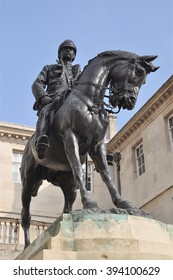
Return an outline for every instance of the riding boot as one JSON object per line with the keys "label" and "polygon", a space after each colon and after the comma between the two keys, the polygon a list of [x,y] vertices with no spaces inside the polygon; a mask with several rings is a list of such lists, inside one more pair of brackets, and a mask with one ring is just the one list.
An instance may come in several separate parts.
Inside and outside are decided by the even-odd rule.
{"label": "riding boot", "polygon": [[49,118],[49,112],[48,108],[49,106],[47,105],[41,110],[39,116],[36,129],[36,140],[35,144],[37,153],[39,158],[42,159],[44,158],[46,150],[49,148],[49,140],[47,135],[46,135],[48,130]]}
{"label": "riding boot", "polygon": [[41,135],[41,137],[40,135],[36,141],[36,149],[39,159],[43,159],[45,155],[46,150],[49,148],[49,143],[48,136],[46,135]]}

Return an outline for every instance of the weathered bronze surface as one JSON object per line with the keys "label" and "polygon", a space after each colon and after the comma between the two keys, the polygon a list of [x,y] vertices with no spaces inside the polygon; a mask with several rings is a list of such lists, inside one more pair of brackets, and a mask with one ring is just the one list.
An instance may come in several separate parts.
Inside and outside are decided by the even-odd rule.
{"label": "weathered bronze surface", "polygon": [[[62,189],[65,198],[64,213],[69,213],[76,198],[77,188],[79,188],[83,207],[86,211],[101,211],[95,201],[92,201],[85,187],[83,176],[82,165],[85,161],[87,154],[89,154],[101,176],[109,191],[113,202],[118,209],[114,211],[120,213],[126,210],[130,213],[135,213],[139,211],[128,201],[123,199],[111,179],[106,158],[106,154],[104,142],[104,138],[108,122],[108,115],[104,101],[104,95],[109,85],[109,99],[110,103],[108,107],[109,111],[116,107],[130,110],[134,108],[140,87],[146,82],[146,75],[159,69],[153,65],[151,61],[157,56],[139,56],[133,53],[124,51],[105,51],[89,61],[88,65],[84,69],[76,81],[71,84],[71,91],[67,93],[60,107],[58,98],[58,105],[56,99],[56,94],[54,90],[50,91],[54,94],[51,110],[49,110],[49,126],[43,134],[46,135],[46,149],[40,158],[37,148],[37,133],[34,134],[27,143],[23,156],[21,168],[22,190],[22,224],[25,236],[25,247],[29,246],[30,240],[29,236],[30,218],[30,204],[32,196],[36,196],[39,188],[44,180],[48,181]],[[49,92],[44,91],[41,99],[49,96]],[[36,98],[37,106],[41,97]],[[45,109],[42,103],[40,112]],[[44,136],[41,144],[44,144]]]}

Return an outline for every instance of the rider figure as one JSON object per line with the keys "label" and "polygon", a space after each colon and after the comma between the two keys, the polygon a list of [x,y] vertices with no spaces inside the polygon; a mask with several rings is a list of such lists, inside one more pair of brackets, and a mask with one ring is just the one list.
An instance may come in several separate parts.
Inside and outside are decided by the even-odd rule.
{"label": "rider figure", "polygon": [[32,91],[36,101],[33,107],[34,110],[38,111],[38,119],[36,127],[36,148],[39,158],[44,158],[45,152],[49,145],[49,140],[47,134],[48,132],[50,113],[54,106],[54,101],[61,103],[63,99],[64,92],[70,91],[73,85],[73,81],[77,79],[80,73],[80,64],[72,65],[76,55],[77,49],[73,41],[69,40],[65,40],[65,41],[61,43],[58,49],[58,57],[57,64],[49,65],[44,66],[37,78],[34,82],[32,86]]}

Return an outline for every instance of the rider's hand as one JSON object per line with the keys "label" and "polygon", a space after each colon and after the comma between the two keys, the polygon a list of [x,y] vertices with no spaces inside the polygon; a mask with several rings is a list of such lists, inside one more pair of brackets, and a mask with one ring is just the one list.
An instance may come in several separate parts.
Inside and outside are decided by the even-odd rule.
{"label": "rider's hand", "polygon": [[45,95],[45,96],[41,98],[41,105],[43,105],[43,106],[53,101],[54,100],[50,97]]}

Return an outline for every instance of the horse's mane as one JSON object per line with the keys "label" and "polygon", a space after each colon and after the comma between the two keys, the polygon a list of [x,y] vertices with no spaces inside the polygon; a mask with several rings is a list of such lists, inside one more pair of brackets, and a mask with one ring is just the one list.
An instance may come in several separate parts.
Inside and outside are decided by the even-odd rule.
{"label": "horse's mane", "polygon": [[122,59],[127,60],[131,59],[137,56],[136,54],[131,52],[119,50],[111,50],[109,51],[105,51],[98,54],[93,58],[89,60],[87,65],[84,66],[83,70],[79,76],[78,79],[79,79],[89,65],[95,60],[99,57],[113,56],[118,59]]}
{"label": "horse's mane", "polygon": [[101,53],[98,54],[97,57],[108,56],[114,56],[118,58],[119,59],[131,59],[136,56],[137,56],[136,54],[131,52],[119,50],[112,50],[110,51],[105,51]]}

